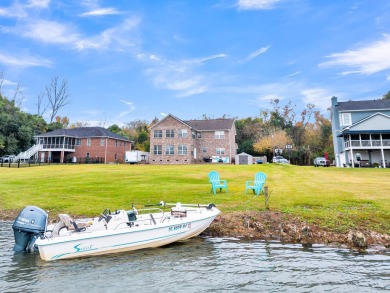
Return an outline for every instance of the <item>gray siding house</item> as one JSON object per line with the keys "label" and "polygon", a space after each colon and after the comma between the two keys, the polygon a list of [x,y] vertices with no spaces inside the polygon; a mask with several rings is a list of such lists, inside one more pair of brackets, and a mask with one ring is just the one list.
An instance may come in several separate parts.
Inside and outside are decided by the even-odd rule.
{"label": "gray siding house", "polygon": [[386,168],[390,168],[390,100],[374,100],[356,101],[338,102],[337,97],[332,97],[331,115],[332,129],[336,167],[370,167],[377,164],[381,167]]}
{"label": "gray siding house", "polygon": [[182,120],[170,114],[150,127],[150,151],[149,164],[190,164],[205,161],[230,163],[235,156],[237,147],[235,141],[236,131],[234,119],[185,120]]}

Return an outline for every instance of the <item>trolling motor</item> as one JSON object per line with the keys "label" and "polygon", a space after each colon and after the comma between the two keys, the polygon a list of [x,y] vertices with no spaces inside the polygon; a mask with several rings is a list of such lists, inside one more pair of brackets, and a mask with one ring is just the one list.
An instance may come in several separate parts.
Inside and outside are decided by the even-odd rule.
{"label": "trolling motor", "polygon": [[15,220],[12,226],[14,233],[15,243],[13,251],[18,252],[33,250],[33,245],[36,239],[44,234],[46,228],[48,216],[47,212],[38,207],[34,206],[27,206],[20,212],[18,216]]}

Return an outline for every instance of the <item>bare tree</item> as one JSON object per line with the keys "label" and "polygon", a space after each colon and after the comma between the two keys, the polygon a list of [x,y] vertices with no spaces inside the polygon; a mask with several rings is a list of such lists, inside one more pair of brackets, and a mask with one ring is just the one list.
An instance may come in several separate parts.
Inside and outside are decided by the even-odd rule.
{"label": "bare tree", "polygon": [[15,89],[13,99],[14,105],[15,105],[20,108],[24,98],[23,93],[23,92],[19,83],[15,86]]}
{"label": "bare tree", "polygon": [[38,94],[37,99],[37,104],[36,102],[37,110],[37,115],[39,116],[43,116],[47,109],[49,105],[50,104],[44,104],[45,93],[41,92],[43,93]]}
{"label": "bare tree", "polygon": [[52,123],[57,114],[58,111],[65,106],[71,102],[70,98],[70,94],[68,92],[68,83],[64,78],[60,83],[58,76],[57,76],[52,79],[50,86],[46,86],[46,95],[48,99],[49,104],[51,108],[50,119],[50,123]]}

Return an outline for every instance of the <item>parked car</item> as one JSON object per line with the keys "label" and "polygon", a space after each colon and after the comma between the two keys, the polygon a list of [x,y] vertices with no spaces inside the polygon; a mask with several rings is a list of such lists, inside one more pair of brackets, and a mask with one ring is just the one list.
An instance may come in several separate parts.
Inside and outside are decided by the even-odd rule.
{"label": "parked car", "polygon": [[321,166],[328,167],[330,166],[330,161],[323,157],[318,157],[314,159],[314,166],[317,167]]}
{"label": "parked car", "polygon": [[273,156],[272,162],[275,163],[280,163],[289,164],[290,162],[290,161],[281,156],[275,156],[274,158]]}
{"label": "parked car", "polygon": [[2,157],[2,162],[4,163],[8,163],[12,162],[11,163],[13,162],[15,157],[17,156],[13,155],[5,155],[7,156]]}

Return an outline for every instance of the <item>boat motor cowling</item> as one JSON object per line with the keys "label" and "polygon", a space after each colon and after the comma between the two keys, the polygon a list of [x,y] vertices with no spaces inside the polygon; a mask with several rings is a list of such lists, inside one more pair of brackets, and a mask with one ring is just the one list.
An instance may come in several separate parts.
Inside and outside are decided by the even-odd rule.
{"label": "boat motor cowling", "polygon": [[20,212],[18,216],[15,220],[12,226],[14,232],[15,244],[13,250],[17,252],[25,251],[31,240],[36,236],[40,235],[44,233],[46,228],[48,215],[47,212],[38,207],[32,206],[27,206]]}

